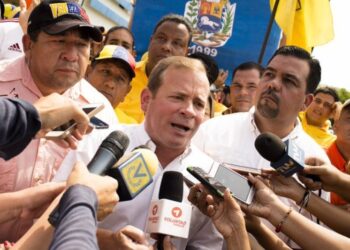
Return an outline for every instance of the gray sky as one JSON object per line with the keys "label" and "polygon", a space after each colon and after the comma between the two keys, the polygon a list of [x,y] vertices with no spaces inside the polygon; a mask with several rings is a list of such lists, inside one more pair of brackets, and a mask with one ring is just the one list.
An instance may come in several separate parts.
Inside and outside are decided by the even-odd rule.
{"label": "gray sky", "polygon": [[324,45],[316,47],[313,52],[313,56],[319,60],[320,60],[322,69],[322,75],[321,84],[341,88],[345,88],[350,92],[350,30],[349,26],[350,22],[350,0],[330,0],[332,10],[334,27],[335,37],[332,41]]}

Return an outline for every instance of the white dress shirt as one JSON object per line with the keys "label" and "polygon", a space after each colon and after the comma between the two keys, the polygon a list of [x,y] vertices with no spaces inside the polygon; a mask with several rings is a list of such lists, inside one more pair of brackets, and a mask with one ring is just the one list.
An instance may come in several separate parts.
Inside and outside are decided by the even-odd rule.
{"label": "white dress shirt", "polygon": [[[163,169],[160,165],[157,172],[153,178],[153,182],[136,197],[129,201],[119,202],[115,208],[113,213],[106,217],[103,221],[99,223],[99,227],[112,230],[117,231],[127,225],[131,225],[145,231],[149,208],[151,201],[158,200],[159,190],[162,176],[165,171],[176,171],[180,172],[186,177],[192,181],[198,183],[195,178],[190,175],[185,169],[189,166],[200,166],[204,171],[209,172],[213,165],[218,164],[209,157],[192,145],[186,149],[184,153],[176,158]],[[179,249],[221,249],[223,242],[223,238],[217,231],[209,218],[201,213],[197,208],[193,207],[192,212],[190,228],[188,239],[176,238],[172,239],[173,244]],[[155,152],[156,147],[145,130],[144,125],[125,125],[120,129],[128,135],[130,142],[127,152],[129,152],[136,147],[141,145],[145,145]],[[88,164],[89,159],[76,152],[75,154],[68,155],[56,176],[60,176],[60,180],[67,177],[74,162],[78,159]],[[183,202],[190,204],[187,198],[190,189],[184,184]],[[80,149],[81,153],[82,151],[91,152],[93,149]],[[90,144],[91,148],[95,147],[92,141]],[[84,145],[87,146],[86,142]]]}
{"label": "white dress shirt", "polygon": [[[270,168],[270,162],[264,159],[257,151],[254,145],[256,137],[260,134],[254,120],[254,107],[248,112],[244,112],[221,116],[210,119],[202,124],[192,140],[193,144],[206,153],[216,161],[236,165],[259,169]],[[293,141],[305,152],[305,158],[314,157],[319,158],[328,163],[330,162],[325,152],[310,136],[306,134],[302,128],[300,121],[296,119],[296,125],[289,135],[282,139],[284,141],[288,139]],[[283,202],[298,211],[299,207],[292,201],[286,198],[280,198]],[[301,213],[308,218],[316,222],[316,218],[304,209]],[[321,197],[329,202],[329,192],[322,191]],[[280,233],[281,238],[293,247],[295,245],[288,242],[288,238]]]}

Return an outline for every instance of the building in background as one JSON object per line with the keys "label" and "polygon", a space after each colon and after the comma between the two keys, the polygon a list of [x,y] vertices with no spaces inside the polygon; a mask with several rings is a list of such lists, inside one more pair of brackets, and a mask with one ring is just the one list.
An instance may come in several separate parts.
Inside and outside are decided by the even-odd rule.
{"label": "building in background", "polygon": [[82,0],[78,1],[84,8],[87,12],[91,22],[96,25],[103,26],[107,30],[113,26],[119,25],[127,27],[129,26],[129,21],[132,15],[134,7],[133,8],[134,2],[133,0]]}

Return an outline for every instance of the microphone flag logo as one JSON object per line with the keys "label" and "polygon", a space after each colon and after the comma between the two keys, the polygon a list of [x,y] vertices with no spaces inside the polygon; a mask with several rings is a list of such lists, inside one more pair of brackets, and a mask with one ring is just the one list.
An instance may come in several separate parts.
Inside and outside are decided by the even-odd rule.
{"label": "microphone flag logo", "polygon": [[182,213],[182,211],[180,207],[175,207],[172,209],[172,213],[173,217],[177,218],[181,217]]}
{"label": "microphone flag logo", "polygon": [[152,214],[155,215],[157,214],[158,210],[158,206],[156,205],[154,205],[152,209]]}

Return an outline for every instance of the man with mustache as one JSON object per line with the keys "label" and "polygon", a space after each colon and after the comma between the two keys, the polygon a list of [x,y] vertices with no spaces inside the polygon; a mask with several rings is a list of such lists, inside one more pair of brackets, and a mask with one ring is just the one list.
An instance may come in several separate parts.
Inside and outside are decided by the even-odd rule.
{"label": "man with mustache", "polygon": [[234,70],[232,78],[232,83],[230,87],[230,97],[231,105],[228,109],[223,112],[223,114],[229,114],[239,112],[247,112],[253,105],[255,95],[256,91],[258,85],[263,71],[263,67],[259,64],[252,62],[246,62],[241,64]]}
{"label": "man with mustache", "polygon": [[[90,23],[87,14],[78,4],[68,1],[57,0],[49,2],[45,1],[35,7],[29,18],[27,34],[22,37],[25,55],[14,60],[0,63],[0,96],[17,97],[31,103],[43,96],[47,96],[53,93],[61,94],[82,105],[92,103],[102,103],[105,107],[97,116],[112,126],[118,123],[113,110],[107,99],[83,79],[89,60],[90,43],[93,40],[98,42],[102,40],[102,35],[99,29]],[[0,192],[11,192],[38,185],[50,181],[57,171],[63,159],[69,151],[68,146],[75,148],[79,145],[73,136],[68,136],[66,140],[67,144],[61,147],[51,140],[41,139],[32,140],[22,153],[8,161],[0,160]],[[19,221],[13,221],[0,225],[0,242],[4,240],[16,241],[30,226],[33,222],[33,218],[23,218]],[[94,131],[93,134],[97,136],[107,132]]]}
{"label": "man with mustache", "polygon": [[[280,137],[283,141],[288,140],[293,140],[304,152],[306,158],[312,156],[320,158],[329,164],[328,157],[319,145],[310,137],[303,130],[300,122],[297,117],[299,112],[303,110],[313,99],[312,94],[317,87],[321,77],[321,69],[318,61],[312,58],[308,52],[300,48],[293,46],[286,46],[280,48],[274,53],[262,75],[260,82],[257,88],[255,106],[247,112],[237,113],[214,118],[202,124],[193,140],[196,145],[215,160],[229,164],[242,166],[259,169],[265,168],[269,168],[270,163],[259,155],[254,146],[255,139],[260,133],[267,132],[271,132]],[[284,197],[284,201],[289,204],[295,209],[300,208]],[[321,197],[329,201],[329,193],[322,192]],[[302,211],[305,216],[316,221],[309,213]],[[286,242],[289,238],[282,237]]]}

